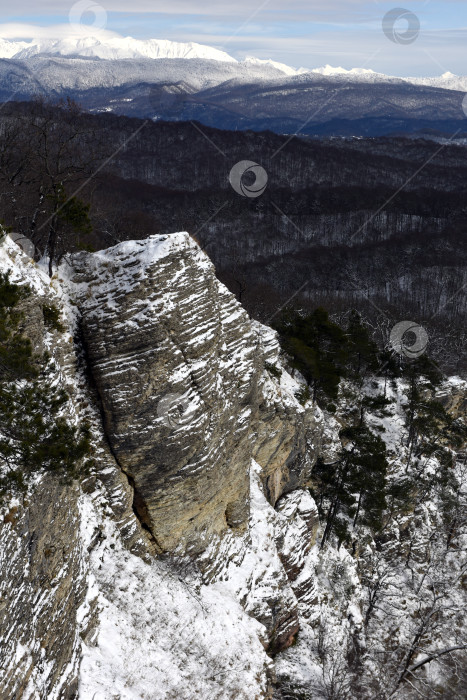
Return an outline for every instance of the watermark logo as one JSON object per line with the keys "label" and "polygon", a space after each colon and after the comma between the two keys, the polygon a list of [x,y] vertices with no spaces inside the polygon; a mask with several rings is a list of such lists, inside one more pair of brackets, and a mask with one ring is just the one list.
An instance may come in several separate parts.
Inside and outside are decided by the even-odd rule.
{"label": "watermark logo", "polygon": [[157,415],[161,418],[164,425],[173,429],[187,422],[187,414],[189,406],[189,400],[184,396],[177,393],[172,393],[164,396],[159,402],[157,408]]}
{"label": "watermark logo", "polygon": [[[107,12],[102,6],[92,0],[81,0],[73,5],[69,13],[69,21],[75,30],[88,35],[92,34],[93,30],[101,30],[106,28],[107,24]],[[92,17],[93,18],[91,22],[86,21]]]}
{"label": "watermark logo", "polygon": [[27,238],[23,235],[19,233],[10,232],[9,235],[10,239],[14,241],[22,250],[28,257],[34,259],[36,253],[36,249],[32,241]]}
{"label": "watermark logo", "polygon": [[244,197],[252,198],[256,198],[262,195],[266,189],[268,181],[268,175],[262,166],[254,162],[245,160],[235,164],[231,170],[229,176],[229,180],[232,187],[237,193]]}
{"label": "watermark logo", "polygon": [[387,38],[394,43],[404,45],[412,44],[418,38],[420,31],[420,19],[412,12],[402,8],[394,8],[387,13],[383,19],[382,24],[383,31]]}
{"label": "watermark logo", "polygon": [[466,94],[463,99],[462,106],[463,111],[465,116],[467,117],[467,94]]}
{"label": "watermark logo", "polygon": [[423,355],[426,351],[428,345],[429,339],[427,332],[423,327],[411,321],[403,321],[394,326],[390,334],[390,344],[393,350],[399,354],[411,359],[415,359]]}

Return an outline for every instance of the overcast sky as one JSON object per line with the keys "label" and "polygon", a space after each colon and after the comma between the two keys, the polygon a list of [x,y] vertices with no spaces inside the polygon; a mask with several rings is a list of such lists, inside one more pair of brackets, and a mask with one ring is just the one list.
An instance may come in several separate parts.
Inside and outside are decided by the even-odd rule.
{"label": "overcast sky", "polygon": [[[467,75],[467,0],[409,0],[408,4],[401,0],[401,5],[383,1],[339,0],[223,0],[206,0],[202,2],[182,0],[107,0],[97,3],[92,0],[66,3],[61,0],[0,0],[3,11],[0,16],[0,35],[4,38],[35,38],[38,34],[62,36],[70,31],[69,17],[82,15],[82,24],[92,24],[96,20],[109,31],[126,36],[199,42],[220,48],[240,59],[248,55],[280,61],[296,67],[312,68],[328,64],[346,68],[363,67],[394,75],[439,75],[447,71]],[[396,22],[392,42],[382,31],[382,18],[395,7],[401,7],[413,14]],[[397,36],[404,38],[409,23],[413,32],[404,43],[398,43]],[[84,7],[98,5],[96,14],[81,12]],[[417,34],[417,19],[421,28]]]}

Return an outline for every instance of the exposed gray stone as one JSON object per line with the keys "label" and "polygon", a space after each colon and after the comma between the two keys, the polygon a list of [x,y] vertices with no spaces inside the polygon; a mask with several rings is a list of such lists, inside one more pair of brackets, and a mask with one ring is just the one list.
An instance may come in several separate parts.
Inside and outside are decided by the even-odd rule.
{"label": "exposed gray stone", "polygon": [[271,504],[285,492],[301,486],[309,477],[312,462],[306,455],[309,424],[295,406],[282,401],[276,389],[266,388],[263,375],[266,356],[261,335],[237,301],[216,278],[213,266],[187,233],[125,244],[96,254],[79,254],[74,261],[73,292],[82,318],[82,330],[90,366],[102,405],[105,428],[114,456],[134,487],[134,505],[140,518],[153,535],[161,552],[202,553],[213,536],[222,534],[228,527],[240,533],[247,528],[249,509],[249,470],[252,455],[264,469],[263,481]]}
{"label": "exposed gray stone", "polygon": [[[24,507],[15,507],[8,511],[0,525],[0,697],[5,700],[24,698],[28,700],[48,700],[55,685],[62,689],[57,698],[75,698],[80,652],[80,644],[76,614],[84,598],[86,587],[86,576],[81,548],[77,502],[79,490],[76,486],[65,486],[58,484],[55,476],[45,477],[35,490],[31,502]],[[39,685],[43,690],[40,696],[27,689],[30,679],[40,679]]]}

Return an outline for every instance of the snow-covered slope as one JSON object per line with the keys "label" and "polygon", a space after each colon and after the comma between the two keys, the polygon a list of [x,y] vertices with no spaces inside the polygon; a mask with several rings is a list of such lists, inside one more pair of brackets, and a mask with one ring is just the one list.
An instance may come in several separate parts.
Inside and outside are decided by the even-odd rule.
{"label": "snow-covered slope", "polygon": [[450,90],[461,91],[467,91],[467,76],[458,76],[449,72],[447,72],[438,77],[414,78],[403,78],[407,82],[416,85],[422,85]]}
{"label": "snow-covered slope", "polygon": [[447,72],[440,76],[428,77],[399,77],[378,73],[370,69],[356,68],[348,69],[327,65],[322,67],[313,69],[309,72],[325,76],[336,77],[342,77],[348,80],[357,80],[371,83],[378,82],[385,82],[402,81],[411,84],[458,91],[467,91],[467,76],[458,76],[450,72]]}
{"label": "snow-covered slope", "polygon": [[[291,78],[313,74],[359,82],[378,83],[401,81],[411,84],[461,91],[467,91],[467,77],[455,75],[449,72],[433,77],[398,77],[382,74],[366,68],[356,68],[348,69],[327,65],[313,69],[303,68],[297,69],[277,61],[249,56],[242,61],[238,61],[226,52],[216,48],[192,42],[186,43],[155,39],[135,39],[129,36],[124,37],[103,30],[86,36],[72,33],[64,38],[34,39],[27,41],[17,41],[0,39],[0,59],[28,60],[38,56],[96,59],[104,61],[130,61],[174,59],[205,60],[223,64],[236,64],[240,70],[237,79],[245,82],[259,80],[276,80],[280,75]],[[69,64],[68,69],[73,71],[73,64]],[[231,76],[222,76],[225,80]],[[216,83],[222,82],[220,77]]]}
{"label": "snow-covered slope", "polygon": [[26,42],[18,41],[19,42],[10,41],[0,38],[0,58],[8,59],[13,58],[30,45]]}
{"label": "snow-covered slope", "polygon": [[97,58],[109,60],[124,59],[161,59],[165,58],[174,59],[206,59],[224,62],[236,62],[236,60],[224,52],[214,48],[194,43],[182,43],[165,40],[139,40],[131,37],[99,36],[75,37],[71,36],[66,38],[32,41],[28,43],[2,40],[0,44],[0,58],[27,59],[39,54],[55,56],[75,56]]}
{"label": "snow-covered slope", "polygon": [[376,74],[373,70],[360,68],[347,69],[340,67],[334,67],[328,64],[322,67],[313,69],[310,72],[322,75],[329,76],[341,75],[350,76],[371,76],[380,75],[383,77],[388,77],[381,74]]}
{"label": "snow-covered slope", "polygon": [[289,66],[285,64],[268,59],[261,59],[254,57],[247,57],[242,63],[246,66],[255,66],[270,67],[278,71],[283,73],[288,76],[292,76],[304,74],[309,73],[309,69],[303,68],[296,69]]}

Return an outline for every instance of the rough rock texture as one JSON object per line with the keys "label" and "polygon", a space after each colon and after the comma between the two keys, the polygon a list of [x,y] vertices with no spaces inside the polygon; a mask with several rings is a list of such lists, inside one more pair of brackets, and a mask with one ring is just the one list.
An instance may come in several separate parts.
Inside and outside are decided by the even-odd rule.
{"label": "rough rock texture", "polygon": [[[292,645],[299,629],[298,600],[291,583],[294,576],[291,566],[289,574],[282,559],[285,538],[291,550],[296,549],[303,569],[302,559],[311,546],[311,534],[302,520],[298,528],[292,521],[299,506],[294,507],[287,518],[279,511],[273,508],[266,498],[262,488],[261,467],[253,461],[251,473],[251,512],[248,533],[242,537],[235,537],[230,533],[218,543],[213,542],[201,558],[202,567],[206,567],[207,579],[214,583],[225,581],[248,613],[264,625],[266,633],[263,643],[269,653],[273,654]],[[309,511],[304,507],[314,504],[308,492],[301,490],[283,498],[299,503],[302,511]],[[290,523],[292,527],[289,538],[287,531]]]}
{"label": "rough rock texture", "polygon": [[[64,485],[53,475],[38,479],[29,496],[22,501],[14,501],[0,512],[0,699],[22,698],[48,700],[76,697],[81,649],[81,630],[77,613],[83,603],[88,582],[87,553],[82,544],[78,503],[80,489],[78,484]],[[124,546],[144,557],[151,549],[132,511],[132,489],[112,458],[101,429],[100,417],[92,407],[92,392],[79,372],[79,363],[70,333],[47,328],[44,322],[43,305],[53,305],[63,310],[60,298],[45,275],[11,242],[7,241],[0,252],[0,271],[10,270],[12,282],[28,285],[32,292],[21,304],[21,330],[30,340],[35,353],[49,352],[55,366],[55,373],[50,379],[66,388],[71,397],[66,411],[69,416],[88,420],[94,430],[94,454],[98,468],[98,482],[95,474],[82,485],[87,490],[102,495],[107,515],[118,524]]]}
{"label": "rough rock texture", "polygon": [[284,496],[277,505],[277,511],[281,517],[281,527],[276,539],[279,555],[284,568],[300,607],[302,615],[306,618],[316,602],[316,588],[314,579],[307,567],[307,556],[315,542],[319,523],[318,511],[315,503],[308,492],[300,491],[295,492]]}
{"label": "rough rock texture", "polygon": [[295,390],[287,386],[290,376],[281,370],[280,347],[275,331],[256,322],[255,327],[259,335],[263,366],[273,367],[281,376],[279,381],[274,381],[268,370],[263,375],[259,413],[253,447],[253,458],[261,467],[261,480],[264,492],[270,503],[274,506],[283,494],[302,488],[309,480],[313,464],[321,446],[322,417],[317,407],[301,407],[297,400],[286,399],[287,387],[293,396]]}
{"label": "rough rock texture", "polygon": [[13,507],[6,513],[0,526],[0,697],[5,700],[18,697],[34,700],[39,697],[36,693],[38,679],[42,691],[41,698],[73,698],[77,688],[77,676],[79,665],[80,642],[76,620],[77,610],[83,601],[86,587],[86,573],[82,565],[83,554],[79,534],[79,519],[76,487],[65,487],[55,483],[53,478],[46,478],[35,491],[34,499],[27,508]]}
{"label": "rough rock texture", "polygon": [[467,415],[466,381],[459,381],[456,387],[451,383],[436,392],[436,400],[441,402],[448,413],[454,418],[465,418]]}
{"label": "rough rock texture", "polygon": [[[79,515],[77,506],[78,486],[64,486],[51,477],[46,477],[37,483],[29,499],[13,502],[0,514],[0,698],[7,700],[14,698],[71,698],[76,694],[80,651],[80,642],[76,618],[78,609],[84,598],[86,586],[86,574],[83,564],[83,553],[79,533]],[[67,339],[46,331],[42,309],[43,304],[57,301],[46,280],[16,245],[8,241],[1,252],[0,267],[2,271],[11,270],[13,281],[22,284],[28,283],[34,293],[21,303],[23,333],[30,339],[35,352],[40,353],[54,345],[54,359],[63,366]]]}
{"label": "rough rock texture", "polygon": [[[0,699],[55,700],[86,696],[98,676],[113,691],[107,678],[122,675],[131,688],[138,680],[124,657],[120,664],[106,654],[108,625],[128,619],[130,633],[122,633],[114,652],[121,655],[146,604],[150,607],[153,588],[167,586],[159,611],[144,624],[154,659],[168,640],[167,662],[177,676],[177,644],[196,669],[199,655],[192,648],[204,628],[216,629],[220,645],[211,651],[214,658],[224,649],[211,679],[213,698],[228,698],[224,679],[233,658],[242,668],[255,649],[248,690],[231,689],[232,698],[270,697],[273,669],[268,656],[292,644],[299,628],[299,601],[310,600],[302,561],[313,537],[314,517],[304,490],[320,443],[320,417],[310,406],[302,407],[293,396],[299,386],[280,366],[279,348],[273,332],[251,321],[232,295],[217,281],[211,263],[186,233],[120,245],[103,253],[75,255],[72,271],[66,264],[52,281],[10,243],[0,250],[0,269],[13,268],[13,281],[30,284],[34,295],[24,303],[24,330],[38,352],[48,350],[56,363],[55,377],[70,393],[68,415],[91,424],[96,470],[80,485],[65,486],[49,478],[38,479],[27,503],[13,503],[0,516]],[[171,557],[158,558],[159,553],[196,554],[196,577],[187,584],[185,570],[172,569]],[[70,329],[63,333],[45,328],[41,306],[52,302],[63,311],[62,322]],[[190,685],[181,685],[169,697],[162,686],[158,698],[191,699]],[[200,651],[199,668],[203,668],[210,652],[208,642]],[[147,591],[134,604],[125,589]],[[178,605],[184,599],[187,621],[177,620]],[[206,597],[206,603],[198,604],[193,580]],[[155,665],[149,658],[144,672],[153,679]],[[125,563],[125,585],[117,574],[120,561]],[[172,598],[176,585],[180,589],[172,611]],[[231,608],[231,617],[221,618],[224,607]],[[227,635],[241,635],[234,645]],[[177,639],[169,638],[177,626]]]}
{"label": "rough rock texture", "polygon": [[115,458],[134,486],[134,506],[140,518],[153,535],[160,550],[167,552],[180,551],[197,554],[204,550],[213,536],[220,536],[229,528],[239,533],[247,528],[249,513],[249,470],[252,453],[264,470],[263,480],[270,502],[274,504],[283,492],[304,485],[309,475],[312,460],[304,457],[307,440],[302,413],[296,401],[283,402],[273,385],[263,379],[265,354],[260,333],[231,293],[217,281],[212,264],[190,237],[182,233],[119,245],[101,253],[76,255],[70,291],[79,306],[83,339],[89,363],[102,405],[106,430]]}

